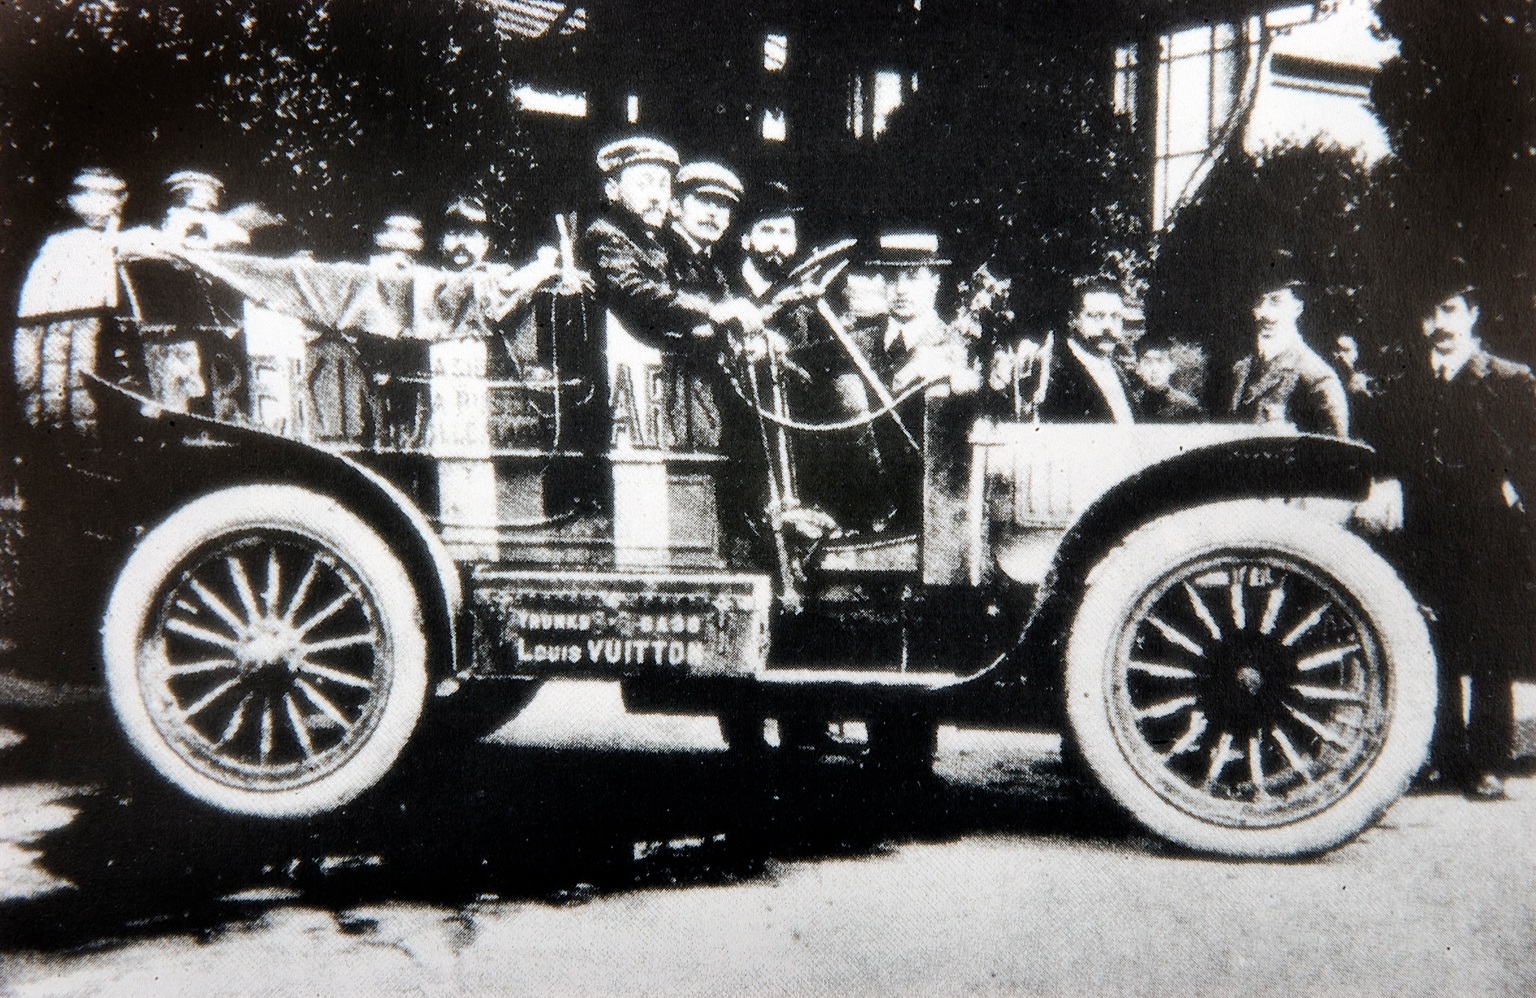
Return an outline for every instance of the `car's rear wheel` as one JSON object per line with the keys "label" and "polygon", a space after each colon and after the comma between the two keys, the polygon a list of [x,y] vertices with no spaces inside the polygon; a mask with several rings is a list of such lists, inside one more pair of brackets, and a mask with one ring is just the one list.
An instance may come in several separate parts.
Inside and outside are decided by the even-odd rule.
{"label": "car's rear wheel", "polygon": [[1437,669],[1419,608],[1393,569],[1362,541],[1333,524],[1276,501],[1253,500],[1199,507],[1156,519],[1132,533],[1094,568],[1070,631],[1064,680],[1071,734],[1089,768],[1111,796],[1151,830],[1190,847],[1234,856],[1275,857],[1314,853],[1339,845],[1373,822],[1406,788],[1427,754],[1435,717]]}
{"label": "car's rear wheel", "polygon": [[409,740],[422,711],[427,681],[426,648],[417,596],[405,568],[376,531],[333,500],[292,485],[229,487],[186,504],[145,535],[132,552],[112,591],[102,630],[107,686],[114,712],[134,749],[158,774],[193,797],[220,810],[270,819],[326,812],[357,796],[383,778]]}

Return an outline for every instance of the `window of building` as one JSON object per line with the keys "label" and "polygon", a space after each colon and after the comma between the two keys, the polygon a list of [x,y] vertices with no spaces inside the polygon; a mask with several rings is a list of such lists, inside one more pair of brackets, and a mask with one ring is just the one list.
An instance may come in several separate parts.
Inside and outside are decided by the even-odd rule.
{"label": "window of building", "polygon": [[784,113],[781,109],[771,108],[764,111],[762,121],[761,132],[764,140],[780,142],[785,141],[787,134],[787,121]]}
{"label": "window of building", "polygon": [[763,51],[763,68],[768,72],[773,73],[782,71],[787,64],[788,54],[788,39],[786,35],[777,33],[770,33],[765,36]]}
{"label": "window of building", "polygon": [[1116,114],[1124,117],[1133,129],[1137,125],[1138,61],[1137,48],[1133,45],[1124,45],[1116,48],[1114,54],[1114,74],[1113,109]]}
{"label": "window of building", "polygon": [[907,96],[917,92],[919,82],[917,73],[906,74],[895,70],[879,70],[871,73],[855,74],[850,80],[847,126],[855,138],[876,138],[885,132],[892,114],[902,106]]}
{"label": "window of building", "polygon": [[[1312,18],[1313,5],[1284,4],[1242,20],[1202,24],[1163,35],[1158,42],[1156,129],[1153,201],[1153,223],[1160,229],[1199,183],[1213,151],[1226,138],[1245,97],[1244,88],[1252,85],[1267,33]],[[1116,52],[1116,111],[1121,110],[1121,71],[1136,64],[1133,50],[1123,67],[1121,51]],[[1128,80],[1123,94],[1129,108],[1134,108],[1134,84]]]}

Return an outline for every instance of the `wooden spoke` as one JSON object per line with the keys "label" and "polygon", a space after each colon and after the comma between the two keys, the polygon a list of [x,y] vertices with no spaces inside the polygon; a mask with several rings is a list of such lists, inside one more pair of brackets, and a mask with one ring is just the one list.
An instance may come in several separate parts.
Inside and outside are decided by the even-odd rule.
{"label": "wooden spoke", "polygon": [[266,617],[275,616],[278,612],[280,589],[280,569],[277,550],[274,546],[269,552],[267,571],[267,582],[263,595],[263,602]]}
{"label": "wooden spoke", "polygon": [[307,656],[321,652],[363,645],[373,645],[376,636],[371,632],[362,633],[338,637],[301,645],[300,649],[303,654]]}
{"label": "wooden spoke", "polygon": [[1319,623],[1329,607],[1323,603],[1312,611],[1288,633],[1281,640],[1282,646],[1291,647],[1303,636]]}
{"label": "wooden spoke", "polygon": [[309,589],[317,574],[320,560],[318,554],[312,554],[310,562],[297,587],[287,607],[282,614],[283,623],[291,623],[307,597]]}
{"label": "wooden spoke", "polygon": [[1145,619],[1169,641],[1182,647],[1197,657],[1204,657],[1204,649],[1192,639],[1165,622],[1154,614],[1148,614]]}
{"label": "wooden spoke", "polygon": [[1298,684],[1294,684],[1290,687],[1294,692],[1307,699],[1321,701],[1363,704],[1367,701],[1362,692],[1354,690],[1347,690]]}
{"label": "wooden spoke", "polygon": [[1194,696],[1186,696],[1157,703],[1136,711],[1134,716],[1137,721],[1171,716],[1195,705],[1197,701]]}
{"label": "wooden spoke", "polygon": [[297,632],[302,635],[307,633],[336,614],[349,602],[355,599],[355,594],[349,590],[336,597],[331,603],[296,627]]}
{"label": "wooden spoke", "polygon": [[262,764],[266,763],[273,746],[274,722],[274,715],[270,702],[263,710],[260,724],[259,757]]}
{"label": "wooden spoke", "polygon": [[1144,673],[1155,677],[1167,679],[1190,680],[1197,678],[1197,674],[1192,670],[1183,667],[1165,664],[1133,660],[1127,660],[1126,666],[1128,670]]}
{"label": "wooden spoke", "polygon": [[1246,609],[1245,587],[1242,581],[1242,571],[1234,571],[1231,583],[1229,587],[1232,615],[1235,630],[1242,631],[1246,629],[1247,616]]}
{"label": "wooden spoke", "polygon": [[1315,733],[1320,738],[1337,748],[1344,749],[1348,747],[1346,742],[1335,732],[1309,715],[1288,705],[1284,708],[1293,718]]}
{"label": "wooden spoke", "polygon": [[247,620],[255,620],[260,618],[261,614],[256,602],[254,593],[243,564],[238,557],[231,555],[226,558],[230,576],[247,616]]}
{"label": "wooden spoke", "polygon": [[189,720],[204,710],[220,697],[236,686],[239,682],[239,677],[234,677],[219,684],[182,710],[181,715],[183,721]]}
{"label": "wooden spoke", "polygon": [[1270,591],[1266,601],[1266,605],[1260,625],[1260,633],[1264,635],[1272,634],[1285,599],[1285,589],[1283,583]]}
{"label": "wooden spoke", "polygon": [[297,706],[291,694],[284,694],[284,700],[285,708],[288,719],[294,731],[301,748],[306,758],[313,758],[315,754],[314,747],[309,732]]}
{"label": "wooden spoke", "polygon": [[304,660],[299,660],[297,668],[304,673],[345,685],[367,690],[373,690],[374,684],[370,681],[339,670]]}
{"label": "wooden spoke", "polygon": [[1223,732],[1211,753],[1211,759],[1204,785],[1208,789],[1216,784],[1222,772],[1229,763],[1240,758],[1240,754],[1232,751],[1233,736],[1228,732]]}
{"label": "wooden spoke", "polygon": [[1359,652],[1361,648],[1360,643],[1349,643],[1320,651],[1302,658],[1297,662],[1296,669],[1301,672],[1314,671],[1339,662],[1352,654]]}
{"label": "wooden spoke", "polygon": [[1208,722],[1204,713],[1198,710],[1191,712],[1187,728],[1162,757],[1165,760],[1195,749],[1197,743],[1208,727]]}
{"label": "wooden spoke", "polygon": [[302,678],[296,678],[296,685],[307,700],[323,714],[336,724],[344,729],[350,727],[350,722],[333,703],[311,684]]}
{"label": "wooden spoke", "polygon": [[1267,798],[1269,794],[1265,786],[1265,776],[1262,764],[1260,734],[1253,734],[1248,741],[1248,764],[1250,779],[1255,788],[1256,797]]}
{"label": "wooden spoke", "polygon": [[1271,728],[1271,734],[1293,769],[1298,772],[1306,783],[1312,783],[1313,779],[1307,763],[1282,730],[1278,727]]}
{"label": "wooden spoke", "polygon": [[228,744],[237,734],[243,723],[247,708],[255,694],[247,693],[238,704],[221,734],[219,741],[215,744],[215,748],[221,748]]}
{"label": "wooden spoke", "polygon": [[1197,590],[1189,582],[1184,582],[1183,587],[1192,608],[1196,615],[1204,625],[1212,638],[1218,641],[1222,638],[1221,629]]}
{"label": "wooden spoke", "polygon": [[196,625],[181,620],[177,618],[168,618],[165,624],[165,629],[224,649],[235,653],[238,649],[238,642],[233,638],[223,636]]}
{"label": "wooden spoke", "polygon": [[220,658],[175,664],[168,664],[165,668],[165,672],[171,676],[181,676],[239,668],[238,663],[232,659]]}
{"label": "wooden spoke", "polygon": [[199,581],[195,578],[189,581],[189,587],[205,605],[230,627],[234,634],[239,635],[245,632],[248,622],[243,620],[216,595]]}

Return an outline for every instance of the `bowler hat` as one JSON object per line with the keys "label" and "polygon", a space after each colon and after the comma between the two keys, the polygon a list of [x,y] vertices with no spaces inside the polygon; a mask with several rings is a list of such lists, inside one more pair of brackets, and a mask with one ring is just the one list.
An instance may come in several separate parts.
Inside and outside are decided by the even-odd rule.
{"label": "bowler hat", "polygon": [[664,165],[674,172],[678,169],[680,162],[679,155],[674,147],[654,137],[636,135],[624,138],[607,144],[599,149],[596,159],[599,170],[605,174],[611,174],[631,165],[644,164]]}
{"label": "bowler hat", "polygon": [[748,203],[748,220],[751,222],[797,215],[802,211],[802,206],[795,198],[790,189],[785,183],[776,180],[764,183],[755,189]]}

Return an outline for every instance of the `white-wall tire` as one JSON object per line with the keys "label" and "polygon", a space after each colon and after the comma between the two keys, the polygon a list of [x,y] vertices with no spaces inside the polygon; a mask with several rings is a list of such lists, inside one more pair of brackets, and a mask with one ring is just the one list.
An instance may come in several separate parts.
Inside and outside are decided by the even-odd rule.
{"label": "white-wall tire", "polygon": [[1288,857],[1322,852],[1348,840],[1370,824],[1401,795],[1424,761],[1434,729],[1437,668],[1422,614],[1395,571],[1357,536],[1278,500],[1250,500],[1202,506],[1161,517],[1133,531],[1093,568],[1068,636],[1064,687],[1070,731],[1089,767],[1110,796],[1154,833],[1194,849],[1238,857]]}
{"label": "white-wall tire", "polygon": [[329,811],[365,792],[389,771],[417,727],[427,688],[426,645],[417,593],[399,559],[373,529],[334,500],[292,485],[262,484],[224,488],[182,506],[140,539],[114,584],[101,630],[109,702],[132,747],[159,776],[216,810],[264,818],[292,818]]}

